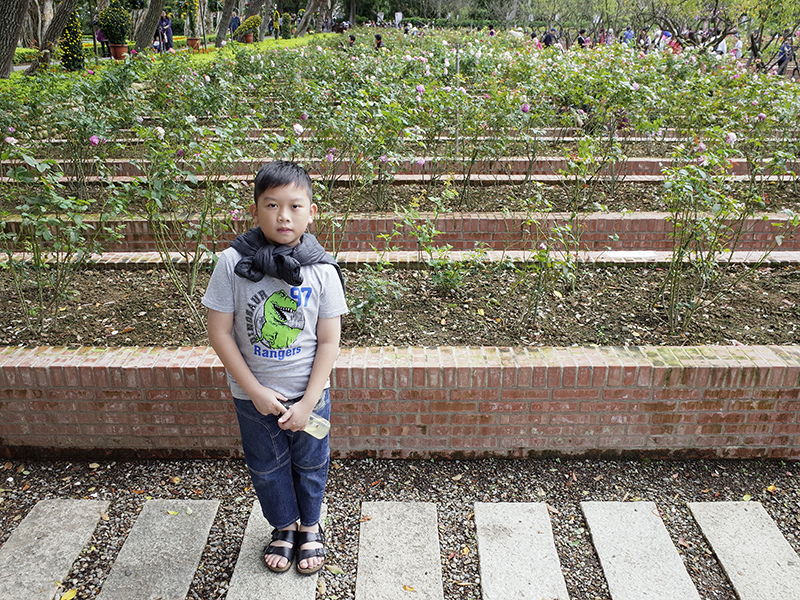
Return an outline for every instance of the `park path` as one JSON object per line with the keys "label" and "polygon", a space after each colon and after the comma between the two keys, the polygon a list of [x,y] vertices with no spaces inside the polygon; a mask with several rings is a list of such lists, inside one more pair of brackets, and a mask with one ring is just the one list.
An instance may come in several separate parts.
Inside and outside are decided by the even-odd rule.
{"label": "park path", "polygon": [[[220,504],[215,500],[152,500],[146,501],[97,597],[101,600],[182,600],[186,597]],[[437,504],[428,502],[363,502],[361,509],[355,600],[445,600],[438,529]],[[695,600],[700,598],[654,502],[581,502],[581,506],[613,600]],[[483,600],[569,600],[553,536],[548,508],[545,503],[475,503],[474,510]],[[759,502],[691,502],[687,506],[741,600],[800,600],[800,559]],[[37,502],[0,549],[0,587],[6,600],[52,600],[75,560],[83,553],[97,524],[108,509],[108,501],[56,499]],[[268,572],[260,556],[269,531],[257,502],[253,505],[227,595],[227,600],[313,600],[317,594],[316,576],[304,577],[292,571],[279,575]]]}

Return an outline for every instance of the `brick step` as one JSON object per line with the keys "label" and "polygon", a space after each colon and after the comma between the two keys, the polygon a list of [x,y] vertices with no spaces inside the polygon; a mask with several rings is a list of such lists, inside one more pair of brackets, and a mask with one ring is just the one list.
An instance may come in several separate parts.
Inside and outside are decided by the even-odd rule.
{"label": "brick step", "polygon": [[[355,270],[364,265],[388,263],[398,268],[414,269],[427,267],[427,254],[411,251],[395,251],[386,253],[366,252],[339,252],[336,257],[340,266],[345,269]],[[610,251],[581,251],[577,253],[577,262],[586,264],[669,265],[672,254],[668,251]],[[89,263],[93,268],[149,269],[164,263],[163,257],[156,251],[144,252],[108,252],[90,257]],[[740,251],[719,257],[721,263],[774,266],[790,266],[800,263],[800,250],[790,251],[773,251],[765,259],[762,251]],[[516,264],[523,264],[531,260],[531,253],[524,251],[487,251],[480,254],[480,259],[488,261],[510,261]],[[469,261],[476,257],[475,252],[463,250],[436,253],[436,257],[446,257],[455,262]],[[169,260],[174,264],[188,264],[186,255],[171,251]],[[198,257],[201,263],[211,264],[212,260],[205,252]],[[563,258],[563,253],[555,251],[550,253],[555,260]],[[28,255],[17,253],[12,256],[17,260],[23,259]],[[0,257],[0,265],[9,260],[6,254]]]}
{"label": "brick step", "polygon": [[[436,230],[435,244],[439,246],[449,245],[453,250],[473,250],[477,247],[498,251],[535,249],[543,239],[549,245],[554,242],[546,239],[554,227],[568,223],[569,215],[565,213],[458,213],[440,214],[436,219],[432,213],[420,213],[420,222],[431,221]],[[672,246],[672,225],[665,213],[648,212],[583,214],[578,222],[581,248],[588,251],[630,250],[668,251]],[[310,229],[327,249],[339,253],[380,251],[388,245],[399,250],[417,250],[418,243],[407,227],[403,227],[401,217],[391,214],[364,214],[349,215],[342,228],[332,235],[325,220],[318,220]],[[780,251],[800,250],[800,235],[786,235],[791,218],[783,213],[762,213],[745,220],[735,249],[742,251],[767,249],[779,234],[784,236]],[[146,252],[156,250],[155,237],[146,218],[135,218],[107,225],[121,227],[121,239],[108,245],[108,250],[118,252]],[[232,222],[232,230],[223,233],[214,241],[223,248],[248,226],[244,221]],[[20,217],[9,217],[5,223],[9,231],[15,230],[20,224]],[[88,214],[84,222],[93,226],[97,221]],[[180,223],[193,221],[191,215]],[[392,236],[389,242],[379,236]],[[211,247],[211,239],[204,242]],[[177,229],[179,222],[172,225]]]}
{"label": "brick step", "polygon": [[[133,600],[141,598],[185,599],[221,505],[218,500],[147,499],[133,526],[97,596],[101,600]],[[580,503],[612,600],[652,600],[696,599],[700,597],[655,502],[592,501]],[[363,502],[358,537],[358,557],[355,578],[355,600],[390,600],[411,593],[422,600],[443,600],[454,596],[445,594],[437,505],[432,502]],[[550,508],[544,503],[478,503],[473,504],[481,589],[484,600],[519,598],[569,600],[564,576],[574,565],[561,562],[554,539]],[[688,505],[700,531],[706,537],[740,600],[775,598],[794,600],[800,598],[800,560],[760,502],[693,502]],[[0,582],[7,597],[31,600],[50,600],[68,576],[73,563],[88,547],[90,535],[108,509],[108,503],[66,499],[39,501],[0,549]],[[292,570],[283,574],[270,573],[264,566],[262,548],[270,530],[256,501],[252,508],[228,590],[228,600],[313,600],[317,593],[317,575],[303,578]]]}
{"label": "brick step", "polygon": [[[594,347],[369,347],[343,348],[332,375],[332,394],[336,407],[332,418],[331,447],[335,457],[425,458],[532,457],[548,454],[644,456],[800,458],[800,346]],[[152,347],[0,347],[1,456],[59,456],[214,457],[240,455],[240,441],[225,370],[211,347],[164,348]]]}

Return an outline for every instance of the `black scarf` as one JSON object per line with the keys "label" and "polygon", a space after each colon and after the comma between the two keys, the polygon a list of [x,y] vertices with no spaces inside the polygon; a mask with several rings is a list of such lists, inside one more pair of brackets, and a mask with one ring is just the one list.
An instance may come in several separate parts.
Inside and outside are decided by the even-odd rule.
{"label": "black scarf", "polygon": [[345,287],[341,269],[334,258],[326,253],[314,236],[308,233],[303,234],[296,246],[276,245],[267,240],[259,227],[255,227],[236,237],[230,245],[240,253],[242,258],[236,265],[234,270],[237,275],[255,282],[259,281],[266,275],[282,280],[295,287],[302,284],[301,266],[316,264],[329,264],[336,267],[343,291]]}

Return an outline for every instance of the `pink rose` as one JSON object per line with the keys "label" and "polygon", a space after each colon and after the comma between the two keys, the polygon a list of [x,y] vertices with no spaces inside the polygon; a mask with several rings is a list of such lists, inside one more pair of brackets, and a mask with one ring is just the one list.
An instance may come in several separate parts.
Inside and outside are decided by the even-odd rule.
{"label": "pink rose", "polygon": [[521,111],[524,113],[529,113],[530,109],[530,105],[526,102],[521,105]]}
{"label": "pink rose", "polygon": [[100,142],[100,141],[97,135],[94,135],[89,138],[90,143],[94,146],[97,146]]}

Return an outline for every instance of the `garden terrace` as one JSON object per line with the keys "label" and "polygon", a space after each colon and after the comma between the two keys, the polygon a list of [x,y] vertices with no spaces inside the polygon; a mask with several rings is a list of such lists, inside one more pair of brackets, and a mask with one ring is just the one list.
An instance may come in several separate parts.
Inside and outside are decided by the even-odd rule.
{"label": "garden terrace", "polygon": [[[109,64],[90,76],[44,75],[4,96],[2,161],[7,166],[1,242],[11,267],[0,272],[0,401],[4,417],[0,433],[6,455],[231,456],[240,452],[224,371],[206,342],[198,309],[210,256],[247,224],[234,219],[251,200],[247,182],[263,157],[302,159],[311,167],[322,212],[314,230],[346,265],[352,314],[345,318],[342,354],[333,374],[335,410],[332,446],[335,456],[430,457],[625,455],[797,458],[798,452],[800,286],[795,215],[796,189],[798,112],[798,87],[781,79],[748,71],[734,61],[694,53],[638,56],[620,47],[581,53],[532,52],[525,44],[443,33],[407,46],[401,38],[387,55],[348,54],[334,46],[268,53],[242,48],[201,64],[181,56]],[[624,195],[627,203],[611,213],[595,211]],[[655,214],[636,203],[635,196],[654,196]],[[269,129],[258,154],[252,133]],[[460,72],[454,73],[454,42],[460,43]],[[93,255],[77,274],[69,267]],[[37,297],[55,300],[39,310]]]}

